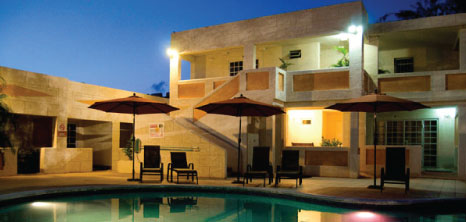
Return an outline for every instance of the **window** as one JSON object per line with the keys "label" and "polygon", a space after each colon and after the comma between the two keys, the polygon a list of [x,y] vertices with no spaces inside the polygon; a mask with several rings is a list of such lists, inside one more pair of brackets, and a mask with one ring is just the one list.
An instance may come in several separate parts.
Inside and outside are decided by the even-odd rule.
{"label": "window", "polygon": [[290,54],[290,59],[302,58],[301,57],[301,50],[292,50],[288,53]]}
{"label": "window", "polygon": [[378,121],[378,144],[387,145],[421,145],[423,148],[423,166],[426,168],[435,168],[437,165],[437,144],[438,120],[433,119],[431,120],[420,120]]}
{"label": "window", "polygon": [[395,73],[401,73],[412,72],[414,71],[413,64],[413,58],[411,57],[409,58],[396,58],[394,59]]}
{"label": "window", "polygon": [[230,76],[236,76],[239,71],[243,70],[243,61],[237,61],[235,62],[230,62]]}
{"label": "window", "polygon": [[133,124],[131,123],[120,123],[120,146],[118,147],[122,148],[126,147],[127,143],[131,138],[133,128]]}
{"label": "window", "polygon": [[70,123],[68,123],[67,126],[67,148],[76,148],[76,124]]}

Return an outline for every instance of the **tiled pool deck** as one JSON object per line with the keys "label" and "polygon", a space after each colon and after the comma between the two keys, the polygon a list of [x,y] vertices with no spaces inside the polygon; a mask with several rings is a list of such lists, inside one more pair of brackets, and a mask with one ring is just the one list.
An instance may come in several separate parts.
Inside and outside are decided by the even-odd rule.
{"label": "tiled pool deck", "polygon": [[[293,192],[337,198],[373,199],[389,201],[390,200],[414,200],[440,198],[466,198],[466,182],[459,180],[417,178],[411,179],[410,191],[405,194],[403,185],[398,185],[388,184],[383,192],[379,190],[368,189],[367,186],[373,183],[371,179],[325,178],[327,177],[314,177],[310,178],[305,178],[301,187],[295,188],[295,180],[283,180],[277,188],[272,185],[267,185],[265,189],[280,191]],[[0,197],[5,195],[23,191],[30,191],[60,187],[70,187],[100,185],[140,185],[140,182],[128,182],[127,179],[131,176],[127,174],[121,174],[110,171],[101,171],[89,173],[51,174],[22,175],[7,177],[0,177]],[[222,179],[205,179],[199,178],[199,185],[214,186],[220,186],[243,187],[239,184],[231,184],[234,178]],[[158,182],[158,176],[146,176],[143,185],[167,185],[176,183],[169,183],[164,179],[163,183]],[[248,184],[244,187],[262,187],[263,180],[257,179],[250,184]]]}

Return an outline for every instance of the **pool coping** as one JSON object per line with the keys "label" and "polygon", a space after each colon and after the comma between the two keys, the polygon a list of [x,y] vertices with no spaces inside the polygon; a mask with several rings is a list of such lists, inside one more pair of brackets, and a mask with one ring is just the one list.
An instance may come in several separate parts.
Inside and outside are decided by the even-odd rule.
{"label": "pool coping", "polygon": [[[217,193],[240,194],[280,198],[304,202],[312,204],[323,204],[328,206],[359,210],[363,209],[372,210],[395,211],[408,212],[417,211],[421,212],[430,209],[440,212],[446,212],[457,211],[458,207],[466,205],[466,198],[432,198],[393,200],[385,200],[375,199],[339,197],[309,194],[286,189],[276,189],[253,187],[236,187],[222,186],[200,185],[144,185],[87,185],[63,187],[57,187],[16,192],[0,195],[0,207],[42,199],[53,198],[67,196],[74,196],[80,194],[102,194],[126,192],[188,192]],[[433,205],[436,208],[432,209]]]}

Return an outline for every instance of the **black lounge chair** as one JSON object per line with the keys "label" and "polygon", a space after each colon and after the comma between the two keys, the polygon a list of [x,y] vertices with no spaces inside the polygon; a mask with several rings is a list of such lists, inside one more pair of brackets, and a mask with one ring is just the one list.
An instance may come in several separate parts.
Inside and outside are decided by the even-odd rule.
{"label": "black lounge chair", "polygon": [[296,179],[296,187],[298,187],[298,180],[300,186],[302,183],[303,168],[299,164],[299,151],[297,150],[286,150],[282,152],[282,166],[278,165],[276,169],[276,173],[275,186],[277,186],[281,179]]}
{"label": "black lounge chair", "polygon": [[249,179],[252,183],[252,178],[263,178],[264,180],[264,188],[265,186],[266,178],[269,178],[269,183],[267,184],[271,184],[273,180],[273,169],[269,161],[269,154],[270,148],[268,147],[254,147],[253,150],[253,161],[252,166],[248,164],[247,169],[247,171],[244,176],[243,185],[249,181]]}
{"label": "black lounge chair", "polygon": [[194,176],[196,179],[196,184],[198,184],[198,174],[196,170],[194,170],[194,164],[192,163],[187,164],[186,156],[186,152],[171,152],[171,163],[169,163],[167,171],[167,180],[171,182],[173,182],[173,172],[177,172],[177,183],[179,183],[179,176],[187,176],[188,181],[190,176],[192,177],[192,181],[194,182]]}
{"label": "black lounge chair", "polygon": [[144,146],[144,163],[140,163],[140,181],[138,182],[142,183],[143,181],[143,175],[145,174],[156,175],[160,175],[160,181],[164,180],[163,179],[163,163],[161,163],[160,148],[160,146]]}
{"label": "black lounge chair", "polygon": [[381,169],[381,192],[383,189],[385,183],[398,184],[405,184],[405,192],[409,191],[410,168],[405,169],[405,148],[386,147],[386,163],[385,161],[386,168],[386,172],[384,168]]}

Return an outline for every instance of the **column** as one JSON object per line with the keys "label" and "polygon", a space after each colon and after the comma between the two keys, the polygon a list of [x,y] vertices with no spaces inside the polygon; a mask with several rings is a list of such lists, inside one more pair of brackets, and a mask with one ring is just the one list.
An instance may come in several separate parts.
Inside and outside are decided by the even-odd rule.
{"label": "column", "polygon": [[274,173],[277,165],[281,165],[281,154],[284,147],[284,115],[276,115],[272,117],[273,124],[272,133],[272,138],[273,138],[271,146],[272,158],[271,160]]}
{"label": "column", "polygon": [[458,166],[458,177],[463,178],[461,179],[466,179],[466,105],[462,105],[457,107],[458,119],[458,162],[457,160]]}
{"label": "column", "polygon": [[169,88],[170,96],[169,103],[171,104],[178,99],[178,82],[181,78],[181,65],[180,58],[178,54],[175,54],[170,56],[170,81]]}
{"label": "column", "polygon": [[378,49],[379,41],[378,37],[370,37],[367,42],[369,43],[365,44],[364,45],[364,69],[373,79],[375,83],[376,79],[376,78],[378,74],[378,60],[379,62],[378,53]]}
{"label": "column", "polygon": [[466,29],[461,29],[459,32],[459,60],[460,70],[464,72],[465,70],[466,72]]}
{"label": "column", "polygon": [[254,69],[256,68],[256,46],[252,43],[248,43],[244,46],[243,59],[243,70]]}
{"label": "column", "polygon": [[117,171],[118,169],[118,162],[120,159],[120,122],[118,121],[112,121],[112,169],[113,171]]}
{"label": "column", "polygon": [[362,95],[363,87],[363,58],[364,54],[363,49],[364,44],[363,41],[363,33],[359,31],[354,34],[349,34],[349,59],[350,63],[349,67],[350,83],[349,85],[352,92],[351,93],[351,97],[358,97]]}
{"label": "column", "polygon": [[350,149],[348,155],[348,159],[349,177],[352,178],[358,178],[359,174],[359,157],[358,153],[359,145],[359,113],[355,112],[351,112],[350,133]]}

